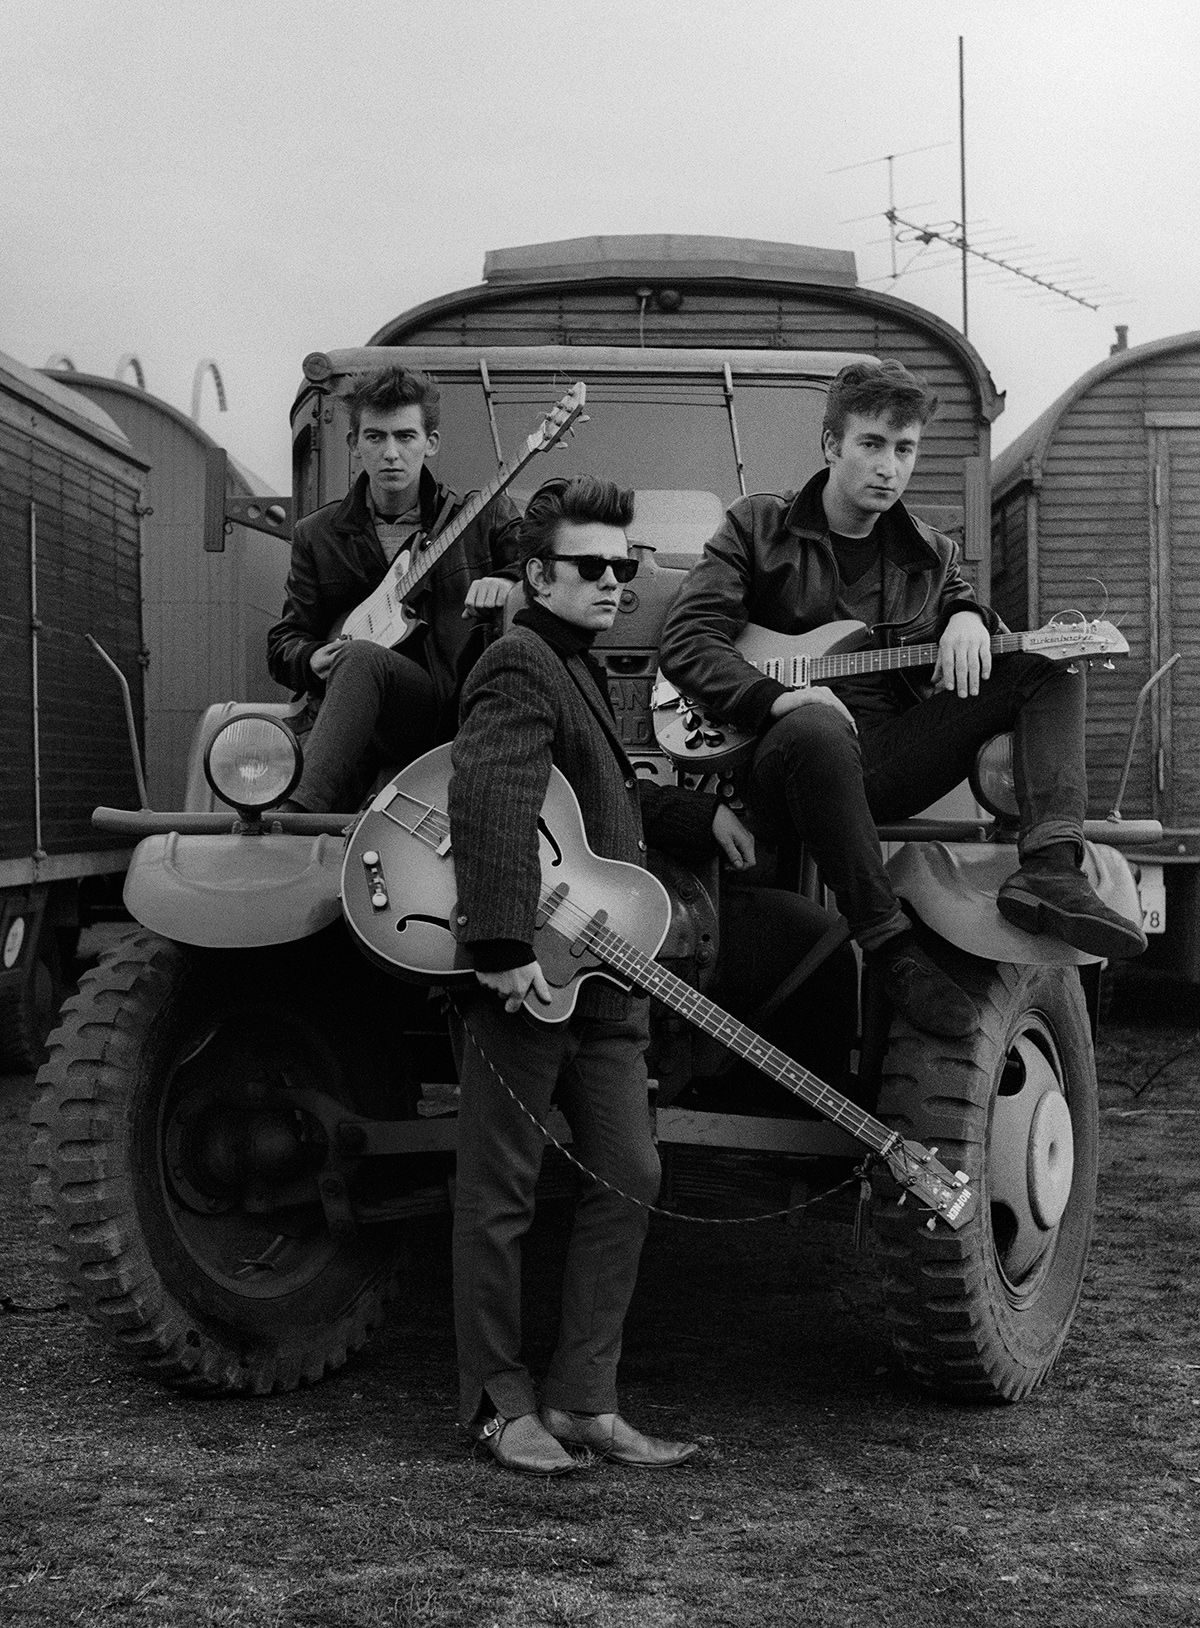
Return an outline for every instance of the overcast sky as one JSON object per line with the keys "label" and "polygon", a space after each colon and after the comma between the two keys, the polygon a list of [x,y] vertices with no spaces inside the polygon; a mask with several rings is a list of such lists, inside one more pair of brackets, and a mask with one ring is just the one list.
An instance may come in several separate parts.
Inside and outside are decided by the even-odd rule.
{"label": "overcast sky", "polygon": [[976,264],[970,284],[970,336],[1008,400],[993,440],[997,451],[1082,372],[1108,354],[1115,323],[1129,324],[1131,344],[1200,328],[1200,7],[1177,0],[928,0],[910,7],[876,0],[553,0],[189,0],[3,0],[4,68],[0,113],[0,349],[35,367],[63,351],[84,371],[112,374],[123,353],[137,353],[152,391],[187,412],[198,360],[215,358],[229,394],[225,416],[206,385],[200,422],[236,456],[283,492],[290,486],[288,413],[307,351],[357,344],[411,304],[479,281],[486,248],[598,233],[707,232],[855,250],[860,278],[961,324],[960,275],[952,256],[928,249],[893,286],[886,224],[887,166],[864,162],[927,147],[895,162],[896,202],[922,223],[951,223],[959,214],[957,36],[966,42],[968,217],[1004,254],[1102,302],[1098,313]]}

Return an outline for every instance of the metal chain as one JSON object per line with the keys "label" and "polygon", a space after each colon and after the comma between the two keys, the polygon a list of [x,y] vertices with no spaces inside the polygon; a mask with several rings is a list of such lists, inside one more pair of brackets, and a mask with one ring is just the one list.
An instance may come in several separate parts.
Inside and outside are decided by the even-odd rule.
{"label": "metal chain", "polygon": [[857,1184],[861,1189],[866,1180],[871,1159],[870,1154],[849,1178],[811,1198],[788,1207],[745,1217],[714,1217],[691,1215],[646,1202],[628,1193],[589,1168],[558,1140],[527,1106],[508,1083],[483,1049],[461,1007],[455,1002],[455,1006],[468,1038],[489,1071],[522,1113],[535,1127],[547,1143],[559,1151],[567,1161],[583,1174],[627,1202],[651,1214],[682,1222],[705,1225],[745,1225],[786,1218],[814,1206]]}

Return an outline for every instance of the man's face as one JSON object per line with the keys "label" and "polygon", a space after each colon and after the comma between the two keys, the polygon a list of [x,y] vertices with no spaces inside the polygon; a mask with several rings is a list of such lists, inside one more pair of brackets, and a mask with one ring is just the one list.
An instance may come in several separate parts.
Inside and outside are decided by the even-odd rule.
{"label": "man's face", "polygon": [[438,432],[426,433],[421,406],[411,404],[389,411],[363,410],[357,435],[352,444],[368,477],[372,498],[377,509],[384,513],[397,513],[404,508],[419,477],[424,461],[437,450]]}
{"label": "man's face", "polygon": [[579,523],[560,521],[555,537],[554,554],[558,557],[550,568],[554,576],[548,576],[546,563],[535,559],[526,567],[538,594],[538,602],[562,620],[584,629],[596,632],[608,629],[616,616],[622,591],[611,570],[605,569],[598,582],[585,581],[567,556],[597,555],[616,560],[625,560],[629,553],[626,535],[620,527],[597,522]]}
{"label": "man's face", "polygon": [[845,513],[868,525],[875,516],[888,510],[901,498],[911,478],[920,442],[921,426],[915,422],[899,427],[883,416],[869,417],[853,413],[848,415],[840,443],[827,431],[823,445],[830,469],[827,491],[832,502]]}

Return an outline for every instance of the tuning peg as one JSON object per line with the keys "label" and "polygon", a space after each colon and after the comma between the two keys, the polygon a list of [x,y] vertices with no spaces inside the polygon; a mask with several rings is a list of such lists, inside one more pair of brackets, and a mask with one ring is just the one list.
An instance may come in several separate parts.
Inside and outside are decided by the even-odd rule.
{"label": "tuning peg", "polygon": [[1111,660],[1107,660],[1102,663],[1102,670],[1111,671],[1115,671],[1115,665]]}
{"label": "tuning peg", "polygon": [[1079,667],[1074,663],[1069,663],[1066,669],[1068,674],[1079,674]]}

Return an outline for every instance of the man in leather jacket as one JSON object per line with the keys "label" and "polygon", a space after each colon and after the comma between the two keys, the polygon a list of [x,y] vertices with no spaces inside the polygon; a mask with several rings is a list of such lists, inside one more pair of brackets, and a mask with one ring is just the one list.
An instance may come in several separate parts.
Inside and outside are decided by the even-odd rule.
{"label": "man in leather jacket", "polygon": [[[822,435],[827,466],[798,493],[750,496],[733,505],[686,582],[665,623],[661,648],[662,671],[681,692],[727,721],[759,736],[747,781],[751,807],[770,829],[795,831],[806,841],[860,948],[878,962],[889,998],[915,1025],[935,1034],[965,1036],[979,1020],[973,1004],[916,942],[884,868],[875,824],[916,814],[965,778],[980,745],[994,734],[1013,729],[1016,788],[1020,809],[1019,868],[1001,887],[997,906],[1006,919],[1030,932],[1047,932],[1089,954],[1110,958],[1135,954],[1146,946],[1140,928],[1101,902],[1080,868],[1083,859],[1085,686],[1082,672],[1024,651],[992,658],[990,642],[1000,620],[978,602],[960,570],[957,544],[910,515],[901,501],[936,400],[901,363],[851,363],[830,388]],[[784,634],[802,634],[843,618],[865,622],[880,642],[937,643],[931,683],[919,692],[896,674],[867,674],[794,690],[759,672],[734,647],[750,622]]]}
{"label": "man in leather jacket", "polygon": [[315,812],[355,806],[381,764],[404,764],[453,732],[459,688],[483,641],[477,614],[502,604],[516,575],[502,534],[518,513],[502,493],[436,563],[413,597],[411,608],[423,621],[397,649],[337,637],[336,625],[374,591],[390,568],[406,569],[431,533],[445,530],[464,502],[436,481],[425,463],[438,448],[440,401],[436,383],[425,374],[393,366],[365,378],[348,398],[351,417],[349,444],[363,467],[346,499],[327,505],[297,522],[282,617],[268,632],[268,667],[278,683],[307,696],[304,775],[286,807]]}

